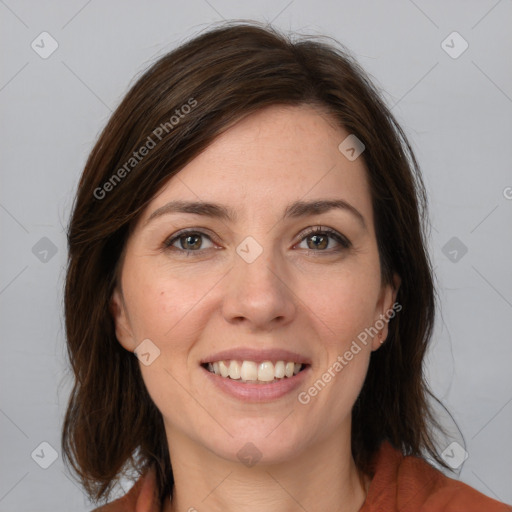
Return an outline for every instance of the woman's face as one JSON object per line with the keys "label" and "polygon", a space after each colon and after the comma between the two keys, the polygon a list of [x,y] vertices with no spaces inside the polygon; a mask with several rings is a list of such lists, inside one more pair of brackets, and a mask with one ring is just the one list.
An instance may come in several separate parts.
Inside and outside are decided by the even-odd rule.
{"label": "woman's face", "polygon": [[[365,378],[371,351],[378,349],[388,330],[381,317],[393,306],[395,291],[391,286],[382,286],[371,199],[363,158],[349,159],[337,148],[350,133],[339,129],[330,118],[309,106],[297,107],[271,107],[250,115],[230,128],[168,182],[147,206],[127,243],[120,284],[113,296],[112,306],[118,340],[127,350],[136,351],[147,390],[162,414],[171,449],[178,442],[232,461],[262,457],[261,462],[282,461],[336,439],[349,439],[351,410]],[[381,326],[382,337],[367,335],[369,327]],[[323,207],[322,201],[338,201],[338,207]],[[201,207],[185,207],[189,203],[209,203]],[[299,363],[306,366],[294,376]]]}

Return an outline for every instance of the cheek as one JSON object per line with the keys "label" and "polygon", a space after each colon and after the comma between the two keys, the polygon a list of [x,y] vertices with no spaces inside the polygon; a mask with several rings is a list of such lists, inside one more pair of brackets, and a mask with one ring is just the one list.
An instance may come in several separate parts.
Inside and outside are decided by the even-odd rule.
{"label": "cheek", "polygon": [[152,337],[164,341],[167,337],[175,338],[174,332],[182,329],[188,323],[182,321],[189,315],[193,315],[207,292],[216,283],[212,275],[210,277],[181,272],[164,268],[141,265],[137,268],[133,266],[126,280],[126,289],[125,294],[127,301],[130,305],[130,317],[132,321],[132,326],[138,338],[143,337]]}
{"label": "cheek", "polygon": [[304,280],[299,296],[308,307],[311,313],[310,317],[317,322],[326,342],[334,345],[340,351],[356,337],[373,323],[380,290],[380,278],[377,271],[346,268],[341,272],[327,272],[322,276],[318,275]]}
{"label": "cheek", "polygon": [[373,324],[380,282],[372,277],[368,278],[362,273],[345,275],[343,279],[327,279],[323,294],[318,292],[310,297],[309,303],[313,313],[309,316],[316,325],[320,335],[323,353],[313,379],[313,386],[304,390],[301,403],[309,403],[315,411],[328,410],[332,413],[325,425],[326,429],[334,428],[340,420],[348,415],[363,385],[367,372],[371,350],[371,337],[367,331]]}

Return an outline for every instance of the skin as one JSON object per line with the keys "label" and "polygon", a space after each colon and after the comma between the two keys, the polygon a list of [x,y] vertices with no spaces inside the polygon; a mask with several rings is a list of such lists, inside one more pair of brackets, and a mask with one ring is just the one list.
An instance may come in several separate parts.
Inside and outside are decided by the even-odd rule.
{"label": "skin", "polygon": [[[289,349],[309,357],[313,363],[307,381],[298,391],[307,390],[349,347],[358,334],[376,323],[394,304],[400,278],[391,285],[381,283],[379,257],[374,229],[371,199],[363,157],[350,162],[337,148],[349,133],[339,128],[329,116],[313,106],[290,107],[273,106],[250,115],[231,127],[169,181],[152,200],[140,218],[126,245],[118,286],[113,294],[111,308],[115,321],[117,338],[124,348],[132,352],[145,339],[151,339],[161,353],[148,367],[140,363],[145,385],[164,418],[175,481],[173,502],[166,500],[164,511],[210,510],[237,511],[277,511],[316,510],[358,511],[363,503],[369,483],[368,476],[359,475],[350,451],[351,410],[366,376],[371,351],[378,349],[387,335],[387,325],[306,405],[297,402],[297,391],[271,402],[255,404],[227,396],[207,382],[198,361],[216,351],[240,346]],[[229,206],[239,215],[235,222],[187,213],[170,213],[148,220],[154,211],[175,199],[196,201],[207,200]],[[367,229],[351,212],[338,209],[301,218],[281,220],[287,204],[297,200],[344,199],[362,214]],[[262,247],[263,253],[250,264],[237,254],[236,247],[249,235]],[[351,242],[347,249],[330,236],[315,243],[314,235],[305,236],[306,229],[319,226],[332,228]],[[247,468],[236,455],[246,443],[253,443],[263,456],[256,465]],[[165,246],[165,241],[184,228],[203,231],[207,236],[175,240],[171,248]]]}

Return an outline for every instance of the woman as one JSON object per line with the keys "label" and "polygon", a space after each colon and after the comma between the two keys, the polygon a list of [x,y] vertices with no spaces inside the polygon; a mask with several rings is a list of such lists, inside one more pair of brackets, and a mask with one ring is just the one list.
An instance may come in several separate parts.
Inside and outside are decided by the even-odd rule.
{"label": "woman", "polygon": [[352,58],[337,47],[313,41],[292,42],[272,29],[246,23],[228,25],[203,34],[160,59],[135,84],[114,113],[88,159],[79,187],[68,233],[69,257],[65,296],[68,351],[76,380],[63,427],[63,451],[92,499],[107,499],[117,478],[135,468],[137,482],[124,497],[97,510],[107,511],[284,510],[395,511],[503,511],[511,509],[444,475],[424,460],[428,456],[446,467],[432,438],[433,419],[421,367],[434,322],[435,296],[422,219],[426,219],[426,199],[417,163],[405,136],[367,77]]}

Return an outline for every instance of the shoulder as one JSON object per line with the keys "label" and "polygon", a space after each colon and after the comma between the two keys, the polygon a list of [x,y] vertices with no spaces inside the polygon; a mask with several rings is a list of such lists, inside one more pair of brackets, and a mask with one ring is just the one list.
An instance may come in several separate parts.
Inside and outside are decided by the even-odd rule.
{"label": "shoulder", "polygon": [[125,495],[113,501],[95,509],[90,512],[137,512],[141,510],[149,512],[160,512],[161,509],[157,495],[157,489],[155,471],[152,469],[142,475]]}
{"label": "shoulder", "polygon": [[512,506],[504,504],[486,496],[473,488],[457,480],[448,477],[421,458],[410,456],[404,456],[389,444],[384,442],[374,460],[374,475],[369,490],[366,502],[360,512],[386,511],[451,512],[512,512]]}

